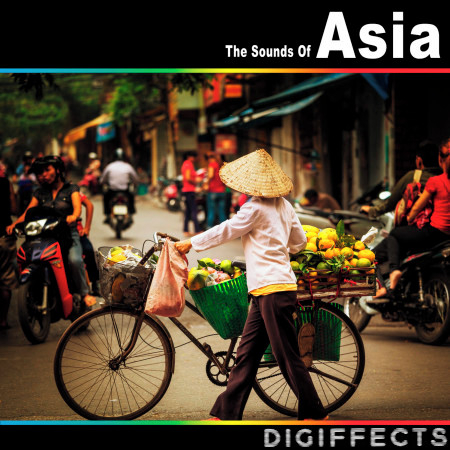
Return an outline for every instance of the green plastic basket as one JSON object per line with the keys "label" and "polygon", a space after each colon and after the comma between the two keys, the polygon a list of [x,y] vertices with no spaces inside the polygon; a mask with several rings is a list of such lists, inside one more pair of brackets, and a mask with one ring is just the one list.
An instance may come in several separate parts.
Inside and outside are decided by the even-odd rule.
{"label": "green plastic basket", "polygon": [[203,288],[199,290],[189,291],[198,309],[213,328],[223,339],[229,339],[241,335],[247,318],[249,305],[247,284],[245,274],[238,277],[221,283]]}
{"label": "green plastic basket", "polygon": [[[313,359],[319,360],[336,361],[340,361],[341,332],[342,324],[341,320],[337,317],[324,310],[319,310],[315,333],[313,352]],[[299,329],[304,323],[312,322],[312,307],[304,307],[299,309],[298,313]],[[333,303],[338,309],[343,310],[343,306],[337,303]]]}
{"label": "green plastic basket", "polygon": [[[342,322],[335,316],[323,310],[319,311],[313,350],[313,359],[317,360],[340,361],[340,354],[341,334]],[[298,310],[298,318],[295,322],[297,330],[305,323],[311,322],[312,318],[312,307],[303,307]],[[265,362],[274,362],[275,358],[272,351],[271,345],[269,345],[264,354],[263,358]],[[337,303],[333,303],[338,309],[343,310],[343,306]]]}

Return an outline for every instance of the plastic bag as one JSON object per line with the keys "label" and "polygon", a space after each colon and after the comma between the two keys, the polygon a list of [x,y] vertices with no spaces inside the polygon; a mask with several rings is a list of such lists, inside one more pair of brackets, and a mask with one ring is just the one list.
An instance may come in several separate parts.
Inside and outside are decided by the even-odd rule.
{"label": "plastic bag", "polygon": [[166,317],[177,317],[181,315],[185,306],[185,297],[184,286],[188,277],[188,262],[185,256],[179,253],[170,239],[166,239],[161,253],[149,291],[146,302],[145,313]]}

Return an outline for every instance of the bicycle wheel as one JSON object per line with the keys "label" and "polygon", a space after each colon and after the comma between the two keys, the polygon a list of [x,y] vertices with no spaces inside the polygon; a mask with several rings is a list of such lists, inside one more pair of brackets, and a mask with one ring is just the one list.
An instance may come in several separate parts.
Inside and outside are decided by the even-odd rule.
{"label": "bicycle wheel", "polygon": [[57,346],[54,362],[54,376],[59,392],[69,407],[84,418],[92,420],[104,419],[109,420],[131,420],[146,413],[158,403],[165,393],[170,383],[173,371],[174,353],[173,345],[166,332],[155,320],[146,315],[133,349],[123,361],[118,362],[118,357],[131,341],[134,327],[138,319],[138,314],[131,309],[121,306],[106,306],[87,313],[71,324],[62,336]]}
{"label": "bicycle wheel", "polygon": [[[309,371],[316,389],[325,409],[329,413],[337,409],[350,399],[356,390],[364,372],[365,360],[364,346],[360,335],[352,321],[345,314],[332,305],[324,303],[319,308],[319,318],[316,327],[316,340],[313,357],[313,364]],[[264,403],[278,412],[291,416],[297,416],[298,406],[298,399],[287,383],[276,362],[268,362],[263,359],[257,374],[254,386],[254,390]],[[333,330],[340,330],[340,332],[327,333],[330,327],[330,320],[333,325]],[[301,302],[304,307],[312,306],[312,302]],[[321,336],[321,341],[317,340],[317,336]],[[332,356],[329,349],[334,349]]]}

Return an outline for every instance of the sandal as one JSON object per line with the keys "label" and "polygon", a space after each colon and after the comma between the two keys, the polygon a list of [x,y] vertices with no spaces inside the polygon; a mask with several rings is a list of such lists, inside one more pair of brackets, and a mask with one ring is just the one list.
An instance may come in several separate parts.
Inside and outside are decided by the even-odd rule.
{"label": "sandal", "polygon": [[300,329],[298,336],[298,344],[300,352],[300,357],[307,368],[311,367],[313,360],[313,350],[315,334],[315,329],[312,323],[305,323]]}
{"label": "sandal", "polygon": [[90,307],[96,304],[97,301],[95,297],[91,295],[87,294],[83,299],[83,300],[86,305],[86,306]]}

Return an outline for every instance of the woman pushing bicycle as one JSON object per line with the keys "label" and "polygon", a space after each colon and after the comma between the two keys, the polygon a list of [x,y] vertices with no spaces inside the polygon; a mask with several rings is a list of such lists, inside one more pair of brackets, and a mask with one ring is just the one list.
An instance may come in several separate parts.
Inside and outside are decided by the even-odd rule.
{"label": "woman pushing bicycle", "polygon": [[[231,371],[226,391],[219,395],[210,413],[215,418],[209,420],[241,420],[245,406],[252,388],[261,358],[270,343],[281,371],[298,399],[298,419],[324,420],[328,416],[320,400],[305,364],[300,356],[293,316],[297,302],[296,294],[297,288],[296,279],[290,264],[289,253],[297,253],[306,246],[306,236],[291,204],[284,198],[293,188],[292,182],[267,152],[261,148],[230,163],[224,164],[220,170],[220,178],[230,188],[252,197],[232,218],[192,238],[175,243],[177,250],[184,255],[192,248],[198,252],[210,249],[234,239],[241,237],[247,266],[246,274],[251,306],[236,356],[236,364]],[[312,352],[310,336],[305,335],[304,341],[300,330],[300,345],[303,354]]]}

